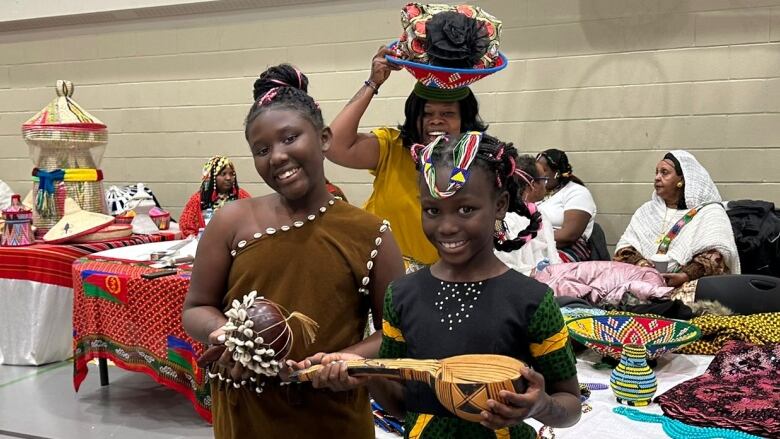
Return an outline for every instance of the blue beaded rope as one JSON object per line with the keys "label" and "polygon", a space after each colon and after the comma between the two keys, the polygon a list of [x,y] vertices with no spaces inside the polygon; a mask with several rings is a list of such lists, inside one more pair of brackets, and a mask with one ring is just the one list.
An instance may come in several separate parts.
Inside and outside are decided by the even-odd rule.
{"label": "blue beaded rope", "polygon": [[625,407],[614,407],[613,412],[639,422],[656,423],[661,423],[664,431],[671,439],[760,439],[760,437],[739,431],[721,428],[707,427],[698,427],[685,424],[683,422],[661,415],[642,412],[636,409]]}

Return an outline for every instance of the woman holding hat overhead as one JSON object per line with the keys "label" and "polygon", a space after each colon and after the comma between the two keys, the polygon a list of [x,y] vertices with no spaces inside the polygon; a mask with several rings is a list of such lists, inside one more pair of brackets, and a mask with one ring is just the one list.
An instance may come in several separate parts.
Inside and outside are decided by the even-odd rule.
{"label": "woman holding hat overhead", "polygon": [[565,152],[557,149],[548,149],[537,155],[537,163],[545,181],[546,195],[538,204],[540,210],[544,216],[550,220],[554,229],[554,237],[562,262],[575,262],[590,260],[590,250],[587,242],[592,232],[597,209],[591,193],[585,186],[584,182],[573,174],[573,169]]}
{"label": "woman holding hat overhead", "polygon": [[[484,131],[487,127],[480,118],[478,102],[468,86],[477,76],[481,77],[503,68],[507,62],[497,51],[500,22],[477,7],[424,6],[410,2],[403,10],[402,21],[405,31],[400,41],[391,47],[382,46],[373,58],[370,75],[355,95],[332,122],[333,142],[325,156],[336,164],[357,169],[368,169],[374,176],[373,191],[365,205],[366,210],[390,221],[409,272],[438,260],[437,252],[424,235],[421,224],[418,177],[409,148],[416,143],[428,144],[442,134],[453,138],[466,131]],[[358,132],[360,121],[371,102],[393,70],[400,70],[402,65],[420,79],[405,102],[403,123],[396,128],[382,127],[367,133]],[[446,73],[454,70],[465,73],[459,76]],[[456,34],[472,35],[462,41]]]}
{"label": "woman holding hat overhead", "polygon": [[211,214],[230,201],[252,197],[248,192],[239,188],[234,165],[229,158],[217,155],[208,160],[203,167],[202,180],[200,188],[189,200],[183,209],[179,225],[184,236],[196,235],[200,229],[205,228],[206,222],[203,213],[211,209]]}

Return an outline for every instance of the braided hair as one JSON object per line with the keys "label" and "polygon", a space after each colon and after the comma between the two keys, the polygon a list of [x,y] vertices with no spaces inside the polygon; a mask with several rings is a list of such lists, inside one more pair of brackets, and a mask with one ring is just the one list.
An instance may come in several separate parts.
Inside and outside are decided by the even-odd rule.
{"label": "braided hair", "polygon": [[248,131],[251,123],[263,112],[272,108],[290,109],[296,111],[309,120],[317,130],[322,130],[325,126],[320,108],[313,98],[307,94],[309,81],[305,74],[289,64],[282,64],[270,67],[261,74],[254,84],[253,92],[254,101],[245,120],[245,136],[248,141]]}
{"label": "braided hair", "polygon": [[537,155],[536,159],[545,158],[548,165],[556,174],[556,178],[559,182],[560,186],[563,186],[571,181],[585,187],[584,182],[573,174],[573,169],[565,152],[557,149],[547,149]]}
{"label": "braided hair", "polygon": [[224,168],[229,167],[235,171],[235,166],[229,158],[217,155],[209,159],[203,166],[202,179],[200,190],[200,207],[202,211],[209,208],[219,208],[226,202],[238,199],[239,193],[239,187],[237,177],[233,178],[233,185],[227,194],[219,194],[216,183],[216,177],[221,173]]}
{"label": "braided hair", "polygon": [[[517,178],[517,166],[518,154],[512,143],[507,143],[487,134],[483,134],[472,165],[479,167],[496,177],[492,179],[496,193],[508,192],[509,200],[508,210],[530,220],[529,225],[514,237],[494,237],[494,247],[501,251],[510,252],[520,248],[535,237],[541,228],[542,222],[541,213],[537,210],[535,205],[525,203],[522,198],[522,188]],[[437,166],[452,166],[452,151],[461,138],[449,140],[446,145],[434,149],[431,156],[432,162]],[[418,170],[422,170],[422,164],[417,159],[425,145],[416,144],[411,147],[412,156],[415,160]]]}

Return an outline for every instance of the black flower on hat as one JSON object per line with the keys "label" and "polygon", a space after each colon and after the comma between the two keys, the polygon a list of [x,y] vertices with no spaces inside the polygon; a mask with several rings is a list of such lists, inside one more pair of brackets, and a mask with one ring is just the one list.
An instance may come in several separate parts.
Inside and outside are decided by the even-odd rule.
{"label": "black flower on hat", "polygon": [[490,41],[487,30],[482,22],[454,11],[436,13],[426,24],[427,44],[427,52],[430,58],[430,65],[454,68],[472,68],[486,52]]}

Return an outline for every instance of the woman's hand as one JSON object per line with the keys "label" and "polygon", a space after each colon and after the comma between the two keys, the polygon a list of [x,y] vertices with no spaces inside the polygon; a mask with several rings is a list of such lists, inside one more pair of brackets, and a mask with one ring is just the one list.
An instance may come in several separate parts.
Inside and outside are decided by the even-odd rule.
{"label": "woman's hand", "polygon": [[645,259],[640,259],[636,264],[637,266],[642,267],[650,267],[654,268],[656,266],[653,263]]}
{"label": "woman's hand", "polygon": [[483,411],[481,425],[491,429],[495,430],[522,423],[524,419],[533,418],[548,408],[552,401],[552,397],[546,393],[544,377],[540,374],[523,365],[520,370],[522,376],[526,379],[528,386],[525,392],[521,394],[503,390],[499,394],[505,403],[490,399],[487,403],[491,411]]}
{"label": "woman's hand", "polygon": [[224,345],[225,337],[225,332],[221,327],[209,333],[208,338],[209,346],[197,360],[198,366],[203,368],[221,359],[226,351],[226,347]]}
{"label": "woman's hand", "polygon": [[691,280],[690,279],[687,273],[681,272],[676,273],[661,273],[661,276],[665,278],[668,286],[673,287],[678,287]]}
{"label": "woman's hand", "polygon": [[286,367],[280,369],[279,376],[282,381],[285,382],[289,380],[289,377],[292,372],[305,369],[310,367],[313,365],[320,364],[321,360],[327,353],[322,352],[318,353],[308,357],[301,361],[297,362],[293,360],[286,360],[284,364]]}
{"label": "woman's hand", "polygon": [[381,46],[375,55],[372,60],[371,73],[369,79],[371,81],[378,87],[382,85],[387,79],[392,71],[400,70],[401,66],[389,62],[385,57],[387,55],[395,56],[396,53],[385,46]]}
{"label": "woman's hand", "polygon": [[355,354],[339,352],[322,356],[320,362],[323,366],[313,378],[312,383],[315,388],[328,388],[335,391],[347,391],[365,385],[369,378],[365,377],[356,378],[352,377],[348,374],[346,360],[360,360],[364,358]]}

